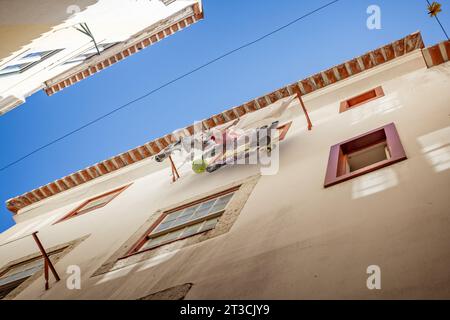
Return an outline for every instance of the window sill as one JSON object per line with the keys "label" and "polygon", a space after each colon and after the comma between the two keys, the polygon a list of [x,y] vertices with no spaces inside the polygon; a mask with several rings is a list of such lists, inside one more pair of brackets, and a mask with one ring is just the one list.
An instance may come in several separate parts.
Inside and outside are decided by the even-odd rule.
{"label": "window sill", "polygon": [[324,186],[326,188],[333,186],[338,184],[355,178],[372,172],[378,170],[382,168],[387,167],[402,161],[406,160],[408,158],[405,156],[397,158],[393,158],[386,160],[384,160],[366,167],[338,177],[332,180],[327,182]]}

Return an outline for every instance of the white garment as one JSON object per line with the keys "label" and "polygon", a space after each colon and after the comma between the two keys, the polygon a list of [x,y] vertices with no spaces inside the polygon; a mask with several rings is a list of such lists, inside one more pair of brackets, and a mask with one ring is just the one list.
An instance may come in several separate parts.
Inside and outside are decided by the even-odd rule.
{"label": "white garment", "polygon": [[296,98],[296,96],[291,96],[286,98],[264,108],[254,112],[248,114],[241,118],[240,121],[231,129],[238,129],[247,130],[253,128],[260,128],[267,125],[268,126],[274,122],[280,119],[291,104]]}

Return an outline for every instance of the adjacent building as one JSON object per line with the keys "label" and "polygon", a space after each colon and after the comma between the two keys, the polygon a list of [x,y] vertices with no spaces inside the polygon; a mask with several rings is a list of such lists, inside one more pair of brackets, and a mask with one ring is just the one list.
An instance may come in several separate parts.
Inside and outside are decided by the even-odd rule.
{"label": "adjacent building", "polygon": [[57,0],[40,1],[38,5],[31,6],[27,0],[1,1],[0,22],[0,38],[2,39],[0,47],[0,116],[25,102],[26,98],[39,90],[44,90],[48,95],[52,95],[130,56],[195,23],[203,18],[201,0],[81,0],[77,1]]}
{"label": "adjacent building", "polygon": [[[426,48],[419,32],[394,42],[206,119],[199,124],[204,132],[233,123],[237,119],[257,124],[267,111],[289,102],[289,108],[276,119],[278,144],[271,152],[276,155],[275,171],[265,172],[262,164],[227,165],[213,172],[194,173],[190,165],[180,166],[175,158],[173,168],[169,161],[157,162],[155,156],[179,139],[193,135],[196,127],[192,125],[79,171],[7,201],[7,205],[17,224],[0,235],[0,296],[7,299],[345,299],[450,298],[450,117],[450,42],[445,42]],[[32,235],[36,232],[60,279],[55,281]],[[378,278],[372,282],[373,271]]]}

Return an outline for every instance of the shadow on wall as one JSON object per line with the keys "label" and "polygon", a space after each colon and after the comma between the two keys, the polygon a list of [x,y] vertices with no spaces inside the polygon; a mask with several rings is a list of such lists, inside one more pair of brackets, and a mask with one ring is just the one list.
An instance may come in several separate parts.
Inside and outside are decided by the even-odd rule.
{"label": "shadow on wall", "polygon": [[360,177],[353,181],[352,188],[352,198],[355,199],[362,198],[374,194],[381,192],[394,187],[398,185],[399,181],[396,173],[392,168],[384,168],[384,169],[370,173]]}
{"label": "shadow on wall", "polygon": [[180,250],[174,250],[174,251],[161,254],[144,261],[138,261],[134,264],[132,264],[116,270],[110,271],[101,275],[98,281],[96,281],[95,285],[99,285],[116,279],[121,278],[133,273],[143,271],[150,268],[160,265],[173,258]]}
{"label": "shadow on wall", "polygon": [[422,152],[425,156],[429,163],[433,168],[437,172],[441,172],[450,169],[450,127],[447,127],[417,138],[422,150]]}
{"label": "shadow on wall", "polygon": [[0,0],[0,60],[9,56],[45,33],[50,31],[56,26],[64,22],[74,14],[83,11],[88,7],[98,2],[100,0],[41,0],[37,1],[23,0]]}
{"label": "shadow on wall", "polygon": [[375,101],[368,102],[367,104],[359,107],[352,110],[352,116],[351,125],[354,125],[363,121],[375,115],[384,115],[395,111],[403,107],[403,106],[397,92],[387,94],[386,96],[380,98]]}

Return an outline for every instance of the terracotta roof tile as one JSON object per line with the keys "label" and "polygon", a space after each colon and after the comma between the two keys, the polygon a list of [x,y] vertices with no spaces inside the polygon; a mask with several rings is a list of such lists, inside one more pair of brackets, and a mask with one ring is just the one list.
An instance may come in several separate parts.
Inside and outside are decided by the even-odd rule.
{"label": "terracotta roof tile", "polygon": [[69,189],[69,185],[68,187],[67,185],[64,181],[63,179],[60,179],[56,181],[56,182],[61,190],[67,190]]}
{"label": "terracotta roof tile", "polygon": [[428,67],[431,67],[436,66],[449,61],[450,57],[450,41],[445,41],[440,43],[433,46],[428,47],[423,50],[424,58],[426,63]]}

